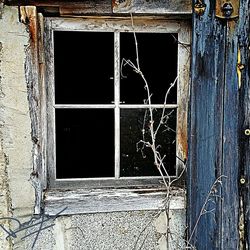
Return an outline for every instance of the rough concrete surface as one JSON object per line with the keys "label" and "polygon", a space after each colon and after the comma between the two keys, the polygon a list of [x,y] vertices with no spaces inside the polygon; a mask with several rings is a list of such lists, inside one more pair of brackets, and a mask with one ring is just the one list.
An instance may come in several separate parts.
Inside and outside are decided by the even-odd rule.
{"label": "rough concrete surface", "polygon": [[[32,145],[30,135],[31,130],[28,105],[24,67],[25,57],[25,49],[28,44],[29,36],[24,25],[19,22],[17,8],[9,7],[4,6],[2,13],[2,17],[0,20],[0,55],[1,59],[0,68],[0,131],[1,145],[0,152],[1,164],[0,168],[1,188],[1,197],[4,201],[0,203],[0,210],[1,216],[17,216],[21,220],[26,218],[24,217],[32,212],[32,206],[34,198],[33,193],[33,189],[28,180],[32,169]],[[9,245],[6,245],[7,240],[1,241],[0,246],[4,249],[8,249]],[[3,231],[1,231],[0,236],[2,235]]]}

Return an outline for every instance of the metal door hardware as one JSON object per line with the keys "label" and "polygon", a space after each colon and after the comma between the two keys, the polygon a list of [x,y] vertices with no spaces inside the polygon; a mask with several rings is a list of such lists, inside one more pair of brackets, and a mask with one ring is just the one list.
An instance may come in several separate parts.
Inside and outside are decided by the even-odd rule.
{"label": "metal door hardware", "polygon": [[194,11],[197,15],[202,16],[204,13],[206,8],[206,4],[201,0],[197,0],[195,4],[194,5]]}
{"label": "metal door hardware", "polygon": [[223,19],[231,19],[235,18],[239,16],[239,0],[216,0],[216,9],[215,13],[216,17]]}

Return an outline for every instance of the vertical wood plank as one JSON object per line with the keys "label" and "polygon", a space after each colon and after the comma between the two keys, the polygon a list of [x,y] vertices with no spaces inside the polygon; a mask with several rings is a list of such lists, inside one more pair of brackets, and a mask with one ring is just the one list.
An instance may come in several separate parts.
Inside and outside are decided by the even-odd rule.
{"label": "vertical wood plank", "polygon": [[226,46],[225,57],[225,80],[223,98],[223,135],[222,139],[223,147],[223,160],[221,168],[222,174],[226,176],[226,181],[222,183],[221,190],[222,203],[221,212],[222,221],[221,228],[222,229],[221,236],[221,249],[239,249],[239,171],[239,146],[238,133],[239,129],[238,125],[239,113],[239,105],[238,92],[239,86],[238,82],[237,69],[238,39],[238,22],[234,19],[227,22]]}
{"label": "vertical wood plank", "polygon": [[38,12],[38,39],[39,71],[39,99],[40,111],[39,109],[40,122],[39,127],[40,125],[40,147],[41,159],[39,171],[39,174],[41,182],[42,188],[45,189],[47,188],[47,166],[46,162],[47,158],[47,150],[46,152],[47,146],[47,120],[46,99],[46,94],[45,73],[45,68],[44,47],[43,39],[44,29],[44,18],[42,14]]}
{"label": "vertical wood plank", "polygon": [[238,183],[239,177],[239,143],[238,136],[239,102],[238,93],[239,83],[237,74],[238,32],[239,21],[235,19],[231,21],[222,20],[214,17],[215,1],[203,0],[206,7],[204,14],[193,14],[193,31],[191,95],[189,114],[189,146],[188,169],[188,231],[189,235],[188,242],[198,249],[239,249],[239,187]]}
{"label": "vertical wood plank", "polygon": [[240,4],[241,8],[240,11],[238,45],[238,61],[239,86],[240,84],[239,93],[239,115],[239,124],[240,132],[239,130],[240,146],[240,179],[241,177],[240,186],[240,194],[242,198],[243,202],[242,206],[243,214],[240,215],[243,217],[243,235],[241,235],[243,243],[243,245],[247,250],[250,246],[250,151],[249,153],[250,145],[250,136],[246,135],[245,132],[246,129],[250,129],[250,79],[249,81],[250,73],[250,63],[249,54],[250,46],[249,42],[250,26],[250,19],[249,15],[250,5],[250,0],[241,0]]}
{"label": "vertical wood plank", "polygon": [[203,206],[214,182],[221,174],[218,170],[222,163],[222,136],[223,114],[222,103],[223,105],[224,68],[225,35],[226,29],[214,17],[214,15],[209,15],[213,8],[208,0],[206,2],[207,6],[205,16],[198,16],[194,15],[193,22],[193,36],[192,55],[191,78],[191,96],[189,114],[189,140],[187,192],[188,190],[188,225],[189,234],[188,241],[198,249],[218,249],[219,245],[219,214],[220,206],[217,202],[214,213],[216,215],[208,214],[201,215]]}
{"label": "vertical wood plank", "polygon": [[34,6],[20,6],[20,19],[27,27],[30,35],[29,44],[26,51],[25,72],[26,76],[28,97],[30,114],[31,122],[31,135],[33,143],[33,173],[31,173],[31,180],[35,190],[35,209],[34,213],[40,213],[42,194],[42,187],[41,183],[42,171],[41,165],[40,130],[40,105],[39,98],[40,100],[39,85],[40,76],[39,73],[39,66],[38,43],[38,21],[36,7]]}
{"label": "vertical wood plank", "polygon": [[54,93],[55,93],[54,86],[54,61],[53,32],[51,28],[51,21],[47,18],[44,23],[44,49],[46,65],[45,71],[46,99],[46,103],[43,104],[46,105],[46,112],[47,110],[46,117],[47,117],[46,122],[47,130],[46,128],[47,136],[47,152],[49,152],[47,155],[47,162],[46,160],[47,168],[47,183],[49,187],[53,186],[55,182],[56,176],[55,161],[56,163],[55,154],[55,111],[54,104],[55,106]]}
{"label": "vertical wood plank", "polygon": [[187,22],[183,22],[181,31],[178,34],[178,71],[177,94],[177,100],[178,105],[177,112],[177,134],[176,139],[177,141],[176,146],[177,144],[176,153],[177,157],[176,170],[176,176],[180,176],[180,178],[186,178],[182,175],[186,167],[187,156],[188,150],[187,141],[187,123],[188,105],[189,97],[190,89],[189,91],[190,81],[190,68],[191,46],[191,23]]}

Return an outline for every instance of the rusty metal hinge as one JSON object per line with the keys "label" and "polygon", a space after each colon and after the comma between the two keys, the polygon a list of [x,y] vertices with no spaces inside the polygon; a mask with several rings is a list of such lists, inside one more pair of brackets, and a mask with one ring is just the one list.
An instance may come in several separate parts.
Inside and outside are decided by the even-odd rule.
{"label": "rusty metal hinge", "polygon": [[239,0],[216,0],[216,9],[215,13],[216,17],[223,19],[231,19],[235,18],[239,16],[239,9],[240,5]]}
{"label": "rusty metal hinge", "polygon": [[206,4],[201,0],[197,0],[195,4],[194,5],[194,11],[198,16],[202,16],[204,13],[206,9]]}

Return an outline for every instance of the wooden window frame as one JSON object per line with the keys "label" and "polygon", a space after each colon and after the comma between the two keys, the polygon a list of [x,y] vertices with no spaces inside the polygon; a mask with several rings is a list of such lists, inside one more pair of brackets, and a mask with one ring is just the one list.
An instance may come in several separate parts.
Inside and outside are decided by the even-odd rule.
{"label": "wooden window frame", "polygon": [[[126,31],[133,32],[178,33],[178,60],[177,105],[165,105],[168,108],[177,108],[177,118],[176,153],[178,157],[176,161],[176,175],[179,176],[183,171],[185,164],[178,159],[186,160],[187,150],[187,113],[189,93],[189,75],[190,53],[190,32],[191,26],[188,20],[169,20],[163,17],[147,17],[133,17],[133,27],[131,17],[99,17],[61,18],[49,17],[45,18],[44,27],[45,67],[45,92],[47,93],[44,104],[47,115],[47,121],[44,127],[44,134],[47,134],[46,144],[47,144],[46,162],[47,168],[44,172],[47,173],[47,182],[48,190],[45,197],[45,203],[47,207],[47,212],[53,214],[57,206],[55,202],[63,199],[65,202],[70,197],[75,197],[75,201],[79,202],[79,200],[86,202],[86,197],[104,195],[109,197],[109,203],[112,204],[110,197],[114,197],[114,194],[127,199],[132,207],[124,205],[122,209],[114,205],[107,210],[121,211],[125,210],[152,209],[159,207],[159,201],[161,204],[162,198],[156,201],[156,197],[162,197],[164,186],[161,182],[161,177],[127,177],[103,178],[65,179],[56,179],[55,176],[55,108],[71,108],[73,105],[63,105],[55,104],[54,97],[54,68],[53,37],[53,31],[101,31],[114,32],[115,42],[115,67],[120,68],[119,52],[116,45],[120,42],[116,32]],[[92,212],[96,204],[91,207],[80,207],[72,205],[70,209],[66,213]],[[128,198],[135,189],[142,191],[136,193],[137,198],[134,200],[142,200],[138,206]],[[77,105],[73,104],[74,108],[89,108],[89,105]],[[115,153],[116,162],[119,162],[119,149],[116,148]],[[115,81],[119,82],[120,72],[116,69]],[[116,106],[115,112],[119,112],[119,104],[115,103],[107,106]],[[151,205],[144,201],[151,193]],[[138,108],[140,105],[126,105],[126,107]],[[153,107],[163,107],[164,105],[153,105]],[[100,211],[107,211],[103,207]],[[120,122],[116,119],[115,124]],[[119,130],[116,139],[119,137]],[[119,101],[118,97],[115,102]],[[115,119],[120,116],[116,115]]]}

